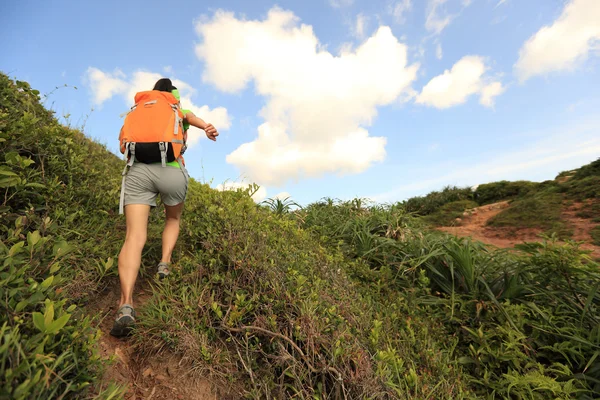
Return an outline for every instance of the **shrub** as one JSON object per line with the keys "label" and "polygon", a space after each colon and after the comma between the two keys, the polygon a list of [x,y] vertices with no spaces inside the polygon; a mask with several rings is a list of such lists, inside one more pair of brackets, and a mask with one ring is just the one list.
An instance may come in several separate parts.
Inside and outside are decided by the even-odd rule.
{"label": "shrub", "polygon": [[[108,211],[116,202],[109,196],[118,192],[118,172],[110,175],[118,166],[110,162],[119,160],[103,147],[86,139],[80,132],[63,127],[39,103],[39,92],[32,90],[26,82],[12,81],[0,73],[0,183],[3,193],[0,209],[0,252],[3,262],[0,266],[0,346],[2,350],[0,398],[70,398],[92,394],[103,367],[97,353],[97,332],[91,319],[84,312],[84,299],[103,287],[105,277],[115,272],[111,258],[116,252],[116,243],[102,240],[108,232],[117,231],[117,220],[108,217]],[[112,386],[104,392],[94,394],[99,398],[117,395],[121,388]]]}
{"label": "shrub", "polygon": [[513,199],[527,194],[534,191],[538,188],[538,184],[533,182],[525,181],[520,181],[510,182],[506,180],[502,181],[484,184],[479,185],[475,191],[474,196],[475,200],[481,205],[493,203],[500,201]]}
{"label": "shrub", "polygon": [[600,225],[595,227],[590,231],[591,238],[592,236],[593,244],[600,246]]}
{"label": "shrub", "polygon": [[424,220],[435,226],[449,226],[454,225],[457,218],[462,218],[465,211],[479,206],[476,202],[469,200],[461,200],[454,202],[448,203],[444,205],[437,211],[424,217]]}
{"label": "shrub", "polygon": [[600,177],[600,158],[580,168],[575,172],[574,177],[575,180],[578,180],[594,176]]}
{"label": "shrub", "polygon": [[524,198],[513,202],[510,207],[502,211],[487,222],[487,226],[502,227],[511,227],[516,229],[533,228],[541,229],[549,233],[561,233],[561,237],[569,236],[569,231],[565,229],[565,226],[561,219],[562,196],[558,194],[541,194]]}
{"label": "shrub", "polygon": [[436,211],[445,204],[457,201],[466,200],[473,200],[473,192],[471,188],[462,188],[447,186],[441,191],[435,191],[423,196],[414,197],[400,203],[408,213],[415,213],[419,215],[428,215]]}

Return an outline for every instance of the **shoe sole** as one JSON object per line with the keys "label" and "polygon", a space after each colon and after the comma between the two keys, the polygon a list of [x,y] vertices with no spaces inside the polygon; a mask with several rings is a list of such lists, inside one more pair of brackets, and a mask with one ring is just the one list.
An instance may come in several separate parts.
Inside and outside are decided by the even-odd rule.
{"label": "shoe sole", "polygon": [[166,273],[158,272],[158,276],[160,280],[161,278],[161,280],[169,276],[169,273]]}
{"label": "shoe sole", "polygon": [[135,322],[134,318],[128,315],[125,315],[118,319],[115,323],[113,327],[110,332],[111,335],[115,337],[121,337],[128,336],[131,332],[132,329]]}

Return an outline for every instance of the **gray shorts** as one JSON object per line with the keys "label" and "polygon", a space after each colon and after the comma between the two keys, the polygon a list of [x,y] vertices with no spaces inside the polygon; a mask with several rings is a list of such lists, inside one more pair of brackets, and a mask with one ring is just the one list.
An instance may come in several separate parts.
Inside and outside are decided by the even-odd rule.
{"label": "gray shorts", "polygon": [[185,201],[188,184],[188,179],[187,174],[184,169],[171,166],[162,167],[161,163],[153,164],[134,163],[129,169],[125,178],[124,195],[124,205],[133,204],[145,204],[153,207],[157,206],[156,199],[159,193],[163,204],[170,206],[174,206]]}

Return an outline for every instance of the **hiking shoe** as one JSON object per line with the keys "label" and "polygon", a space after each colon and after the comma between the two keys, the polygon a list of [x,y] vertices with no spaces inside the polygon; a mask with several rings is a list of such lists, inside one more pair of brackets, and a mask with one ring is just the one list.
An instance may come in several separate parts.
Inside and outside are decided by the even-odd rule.
{"label": "hiking shoe", "polygon": [[125,304],[118,309],[117,314],[113,327],[110,332],[111,335],[117,337],[123,337],[129,335],[135,323],[135,319],[136,313],[132,306]]}
{"label": "hiking shoe", "polygon": [[157,272],[160,279],[162,279],[166,277],[170,274],[168,263],[164,262],[160,262],[158,265],[158,272]]}

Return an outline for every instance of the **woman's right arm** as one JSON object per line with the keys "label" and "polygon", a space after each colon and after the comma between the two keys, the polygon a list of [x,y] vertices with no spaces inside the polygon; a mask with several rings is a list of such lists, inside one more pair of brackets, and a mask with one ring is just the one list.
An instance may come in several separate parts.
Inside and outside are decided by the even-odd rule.
{"label": "woman's right arm", "polygon": [[211,124],[206,122],[199,117],[195,116],[191,111],[185,114],[184,118],[189,124],[198,128],[204,130],[207,136],[210,140],[216,141],[216,138],[219,134],[215,127]]}

